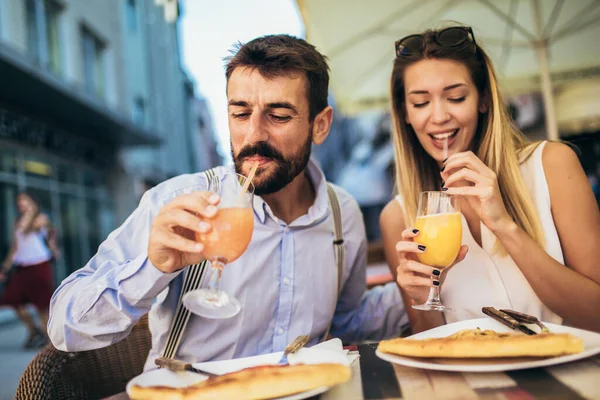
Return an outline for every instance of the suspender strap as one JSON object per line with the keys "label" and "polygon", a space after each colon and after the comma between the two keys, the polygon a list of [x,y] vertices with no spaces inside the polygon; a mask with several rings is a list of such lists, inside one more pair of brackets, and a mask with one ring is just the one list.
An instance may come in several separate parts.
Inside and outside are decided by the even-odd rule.
{"label": "suspender strap", "polygon": [[[182,302],[182,297],[188,292],[201,286],[203,280],[206,274],[208,267],[209,261],[203,261],[203,263],[191,265],[186,268],[184,280],[178,301],[175,317],[172,322],[163,355],[166,358],[175,358],[177,350],[183,337],[184,332],[190,317],[190,311],[185,308]],[[205,171],[207,182],[211,181],[215,175],[215,169]]]}
{"label": "suspender strap", "polygon": [[[337,299],[340,295],[342,290],[342,284],[345,261],[344,241],[343,234],[341,209],[338,197],[333,186],[329,183],[327,183],[327,190],[330,208],[332,213],[333,221],[333,228],[334,238],[333,242],[334,248],[337,273]],[[322,340],[326,340],[329,334],[331,323],[325,333]]]}

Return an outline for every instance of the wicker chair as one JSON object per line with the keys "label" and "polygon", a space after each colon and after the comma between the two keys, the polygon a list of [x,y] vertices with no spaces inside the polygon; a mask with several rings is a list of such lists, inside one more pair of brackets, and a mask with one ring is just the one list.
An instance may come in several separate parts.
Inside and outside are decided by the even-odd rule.
{"label": "wicker chair", "polygon": [[151,339],[146,315],[134,326],[128,337],[119,342],[104,348],[88,351],[68,353],[57,350],[50,344],[39,352],[26,368],[20,380],[16,394],[16,399],[52,400],[57,399],[97,399],[107,397],[125,391],[126,382],[141,373],[151,346]]}

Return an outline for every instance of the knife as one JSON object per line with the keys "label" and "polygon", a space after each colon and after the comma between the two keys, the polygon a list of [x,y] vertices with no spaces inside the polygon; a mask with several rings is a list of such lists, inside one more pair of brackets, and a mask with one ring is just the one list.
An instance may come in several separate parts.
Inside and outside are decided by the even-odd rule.
{"label": "knife", "polygon": [[160,367],[164,367],[170,370],[175,372],[188,371],[197,373],[205,375],[211,377],[219,376],[219,374],[215,374],[210,372],[195,368],[194,368],[192,364],[181,360],[165,358],[166,357],[159,357],[155,359],[155,364]]}
{"label": "knife", "polygon": [[511,328],[522,332],[528,335],[534,335],[537,333],[515,319],[509,315],[496,309],[492,307],[483,307],[482,312],[487,315],[507,326]]}

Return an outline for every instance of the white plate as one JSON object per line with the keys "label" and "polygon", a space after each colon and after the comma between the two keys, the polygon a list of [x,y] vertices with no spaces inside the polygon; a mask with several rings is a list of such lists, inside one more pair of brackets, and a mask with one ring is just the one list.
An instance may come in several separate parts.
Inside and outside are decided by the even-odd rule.
{"label": "white plate", "polygon": [[[206,375],[190,372],[173,372],[163,368],[148,371],[136,377],[129,381],[126,387],[127,394],[130,395],[132,385],[151,386],[183,387],[195,384],[204,380],[208,379]],[[275,399],[273,400],[300,400],[309,398],[323,393],[329,389],[329,387],[322,387],[308,391],[288,396]]]}
{"label": "white plate", "polygon": [[[433,370],[467,372],[491,372],[515,370],[550,366],[583,359],[600,353],[600,334],[566,326],[544,323],[553,333],[569,333],[582,339],[584,343],[584,351],[576,354],[555,357],[530,359],[526,358],[510,359],[461,359],[457,360],[437,358],[417,358],[394,355],[376,351],[378,357],[389,362],[406,366]],[[494,330],[500,332],[516,332],[489,317],[458,322],[442,326],[410,336],[411,339],[420,339],[446,337],[464,329],[473,329],[477,328]],[[535,325],[529,325],[532,329],[536,329]]]}
{"label": "white plate", "polygon": [[[297,353],[288,357],[291,364],[302,363],[306,364],[325,363],[329,362],[350,365],[347,352],[343,350],[341,341],[336,338],[309,348],[300,349]],[[141,386],[155,386],[182,387],[194,384],[206,380],[207,376],[191,372],[173,372],[166,369],[156,369],[141,374],[130,381],[126,388],[128,395],[132,385],[137,384]],[[282,352],[277,352],[257,356],[227,360],[198,363],[194,363],[193,366],[208,372],[218,374],[223,374],[237,371],[245,368],[262,365],[276,364],[281,357]],[[323,393],[331,387],[322,387],[296,394],[278,398],[273,400],[302,400]]]}

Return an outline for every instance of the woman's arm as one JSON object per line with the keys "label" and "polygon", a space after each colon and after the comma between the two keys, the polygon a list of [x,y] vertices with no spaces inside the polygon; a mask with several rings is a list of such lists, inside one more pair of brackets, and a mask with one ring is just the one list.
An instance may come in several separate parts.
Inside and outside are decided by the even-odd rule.
{"label": "woman's arm", "polygon": [[542,161],[549,188],[552,214],[559,237],[567,268],[552,258],[532,239],[512,221],[502,226],[494,232],[523,273],[542,302],[559,315],[570,323],[581,328],[600,331],[599,307],[600,303],[600,213],[590,185],[576,155],[568,146],[557,143],[547,143],[543,151]]}
{"label": "woman's arm", "polygon": [[1,266],[0,273],[0,274],[4,274],[8,272],[12,266],[13,257],[16,252],[17,248],[16,247],[16,239],[13,234],[13,239],[11,243],[11,246],[7,255],[3,261]]}
{"label": "woman's arm", "polygon": [[46,214],[40,213],[37,217],[33,224],[33,229],[36,230],[45,229],[47,233],[45,239],[48,247],[52,253],[55,260],[60,258],[60,251],[57,242],[56,233],[49,218]]}
{"label": "woman's arm", "polygon": [[[399,265],[398,252],[396,248],[397,243],[403,240],[402,233],[406,228],[401,208],[395,199],[385,206],[380,216],[380,225],[383,241],[386,260],[394,279],[398,283],[398,267]],[[412,305],[417,303],[399,286],[403,300],[409,319],[413,333],[419,332],[439,326],[445,323],[441,312],[433,311],[421,311],[413,309]]]}

